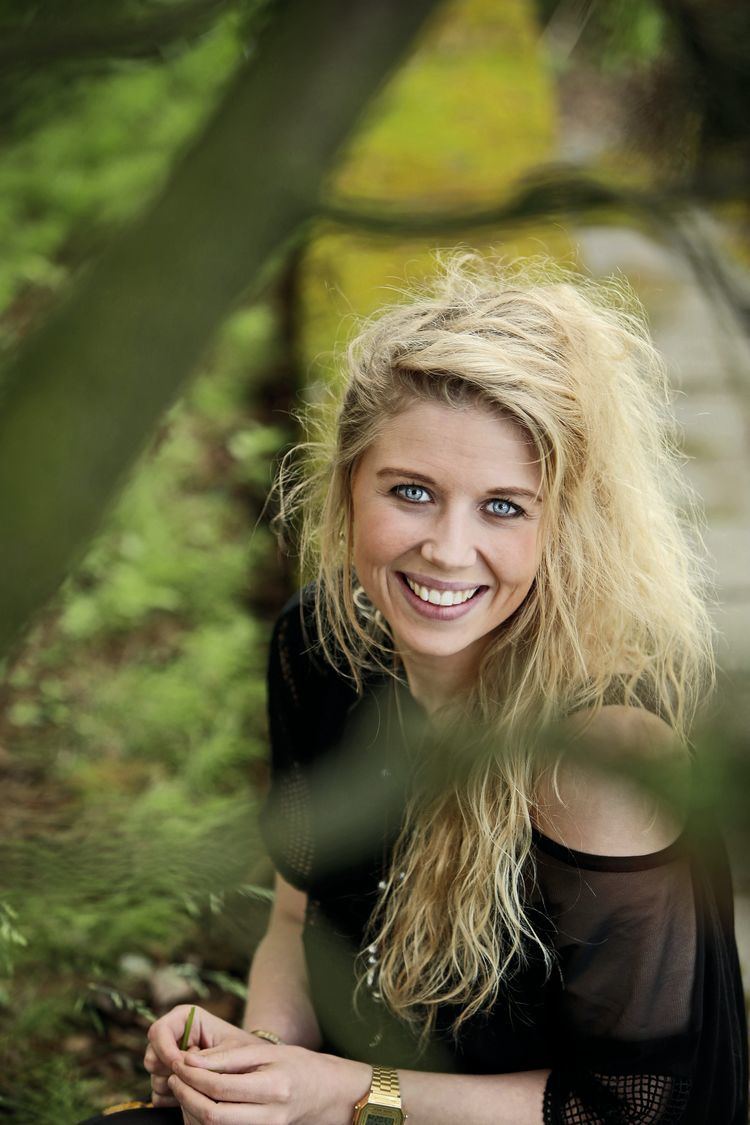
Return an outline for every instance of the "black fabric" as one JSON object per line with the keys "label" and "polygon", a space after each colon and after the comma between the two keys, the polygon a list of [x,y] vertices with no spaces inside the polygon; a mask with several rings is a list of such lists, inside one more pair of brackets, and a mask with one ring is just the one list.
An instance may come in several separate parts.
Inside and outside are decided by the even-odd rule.
{"label": "black fabric", "polygon": [[182,1125],[183,1121],[182,1110],[178,1107],[166,1107],[160,1108],[145,1105],[135,1108],[117,1109],[113,1107],[107,1112],[85,1119],[80,1125]]}
{"label": "black fabric", "polygon": [[[543,1109],[545,1125],[596,1125],[614,1123],[744,1125],[747,1120],[747,1059],[745,1010],[733,928],[732,888],[727,857],[718,831],[703,822],[698,847],[689,828],[673,845],[656,854],[634,857],[591,856],[572,851],[535,832],[533,854],[536,879],[528,906],[538,932],[556,955],[555,969],[548,976],[535,945],[504,987],[492,1010],[464,1023],[457,1042],[448,1031],[456,1013],[447,1005],[438,1009],[437,1034],[421,1055],[411,1031],[389,1013],[372,989],[360,989],[355,1004],[355,958],[365,944],[367,926],[401,821],[403,802],[391,803],[403,763],[415,760],[412,746],[398,743],[403,723],[393,723],[394,706],[407,721],[421,710],[405,688],[372,676],[362,696],[317,653],[308,594],[289,601],[274,629],[269,658],[268,688],[272,782],[260,823],[272,859],[282,876],[309,896],[303,938],[312,1000],[328,1051],[373,1063],[444,1072],[501,1073],[550,1068]],[[367,810],[373,823],[359,841],[341,849],[336,832],[361,825]]]}

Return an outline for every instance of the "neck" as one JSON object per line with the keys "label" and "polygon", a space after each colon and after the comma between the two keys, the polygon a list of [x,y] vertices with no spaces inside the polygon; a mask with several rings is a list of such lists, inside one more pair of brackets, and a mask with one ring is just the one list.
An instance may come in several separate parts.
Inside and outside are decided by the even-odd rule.
{"label": "neck", "polygon": [[431,714],[456,697],[467,692],[475,680],[478,666],[478,653],[470,649],[449,657],[433,657],[402,651],[401,657],[410,691],[413,697]]}

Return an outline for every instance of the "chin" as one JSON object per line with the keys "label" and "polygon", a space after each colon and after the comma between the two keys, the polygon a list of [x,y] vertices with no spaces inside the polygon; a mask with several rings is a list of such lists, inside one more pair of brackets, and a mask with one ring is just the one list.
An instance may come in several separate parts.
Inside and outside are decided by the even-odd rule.
{"label": "chin", "polygon": [[441,657],[449,657],[457,655],[483,638],[471,635],[464,638],[456,636],[449,638],[424,637],[409,630],[403,630],[398,633],[399,643],[415,655]]}

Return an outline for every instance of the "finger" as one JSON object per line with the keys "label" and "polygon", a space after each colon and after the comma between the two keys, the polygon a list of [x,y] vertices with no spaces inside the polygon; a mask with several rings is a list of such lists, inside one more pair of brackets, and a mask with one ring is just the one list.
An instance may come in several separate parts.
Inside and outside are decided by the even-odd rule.
{"label": "finger", "polygon": [[266,1065],[278,1059],[279,1046],[264,1043],[259,1045],[252,1044],[233,1047],[217,1047],[198,1052],[191,1052],[183,1057],[187,1065],[228,1073],[244,1073],[256,1067]]}
{"label": "finger", "polygon": [[154,1107],[159,1108],[173,1108],[178,1106],[179,1104],[175,1098],[171,1094],[168,1096],[153,1094],[151,1100]]}
{"label": "finger", "polygon": [[169,1081],[171,1091],[177,1099],[185,1115],[194,1118],[198,1125],[204,1125],[209,1122],[213,1125],[260,1125],[267,1120],[268,1107],[222,1103],[217,1103],[183,1082],[177,1075],[173,1075]]}
{"label": "finger", "polygon": [[[158,1059],[170,1072],[173,1063],[181,1054],[178,1042],[178,1030],[183,1022],[179,1009],[175,1009],[174,1012],[152,1024],[148,1032],[149,1044]],[[195,1026],[199,1021],[196,1017],[191,1033],[191,1039],[198,1035]]]}
{"label": "finger", "polygon": [[153,1092],[158,1095],[169,1095],[168,1081],[168,1077],[162,1077],[154,1075],[151,1079],[151,1087]]}
{"label": "finger", "polygon": [[266,1104],[280,1099],[275,1095],[275,1089],[278,1084],[278,1077],[267,1068],[243,1073],[220,1073],[188,1066],[185,1060],[175,1066],[174,1072],[183,1083],[204,1094],[215,1102],[246,1104]]}
{"label": "finger", "polygon": [[145,1053],[143,1063],[144,1067],[149,1074],[168,1077],[172,1069],[160,1060],[150,1043]]}

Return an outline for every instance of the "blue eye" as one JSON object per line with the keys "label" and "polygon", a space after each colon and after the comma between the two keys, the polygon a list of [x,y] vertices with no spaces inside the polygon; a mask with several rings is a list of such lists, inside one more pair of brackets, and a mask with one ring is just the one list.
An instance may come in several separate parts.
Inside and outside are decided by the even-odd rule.
{"label": "blue eye", "polygon": [[[492,514],[499,517],[514,518],[525,514],[521,508],[508,500],[499,498],[495,498],[488,502]],[[492,510],[495,505],[501,506],[503,510],[496,509]]]}
{"label": "blue eye", "polygon": [[429,495],[424,487],[414,484],[401,484],[394,487],[393,492],[401,498],[413,503],[424,503],[428,501],[422,498],[418,494],[422,494],[429,499]]}
{"label": "blue eye", "polygon": [[[399,498],[413,505],[421,505],[431,502],[430,494],[425,487],[412,483],[403,483],[392,487],[391,492]],[[489,513],[495,517],[505,519],[517,518],[525,515],[524,510],[509,500],[500,498],[493,498],[487,502]]]}

